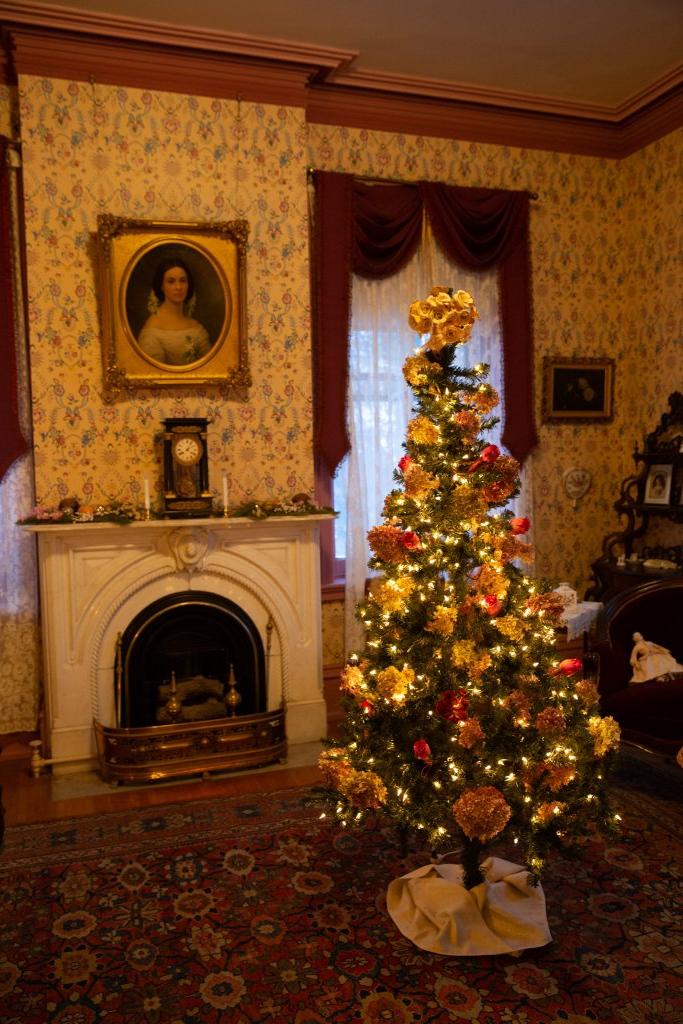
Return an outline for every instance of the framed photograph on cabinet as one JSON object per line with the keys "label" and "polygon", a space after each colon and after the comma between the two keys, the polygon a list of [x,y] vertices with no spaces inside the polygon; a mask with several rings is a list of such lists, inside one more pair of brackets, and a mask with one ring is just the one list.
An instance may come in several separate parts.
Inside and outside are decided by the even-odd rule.
{"label": "framed photograph on cabinet", "polygon": [[218,385],[234,397],[244,398],[250,382],[247,348],[246,285],[246,252],[248,232],[247,221],[193,224],[133,220],[101,214],[96,235],[105,393],[111,398],[134,389]]}
{"label": "framed photograph on cabinet", "polygon": [[543,409],[545,421],[609,421],[613,414],[614,360],[607,358],[571,358],[547,357],[544,364]]}
{"label": "framed photograph on cabinet", "polygon": [[666,505],[670,504],[673,464],[653,464],[649,468],[645,484],[644,499],[644,504]]}

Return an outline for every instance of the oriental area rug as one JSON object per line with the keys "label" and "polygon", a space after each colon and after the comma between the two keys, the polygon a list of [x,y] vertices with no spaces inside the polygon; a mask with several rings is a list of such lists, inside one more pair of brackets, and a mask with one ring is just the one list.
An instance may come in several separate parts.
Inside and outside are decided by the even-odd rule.
{"label": "oriental area rug", "polygon": [[385,910],[388,882],[429,860],[424,850],[402,849],[394,827],[380,819],[360,832],[342,832],[320,815],[309,791],[293,789],[263,796],[217,799],[9,828],[0,855],[0,1020],[5,1024],[348,1024],[451,1024],[679,1024],[683,1019],[683,913],[680,870],[683,863],[683,809],[673,785],[616,785],[613,802],[625,820],[615,839],[590,838],[581,845],[578,860],[551,859],[542,879],[553,942],[515,957],[449,957],[423,952],[402,936]]}

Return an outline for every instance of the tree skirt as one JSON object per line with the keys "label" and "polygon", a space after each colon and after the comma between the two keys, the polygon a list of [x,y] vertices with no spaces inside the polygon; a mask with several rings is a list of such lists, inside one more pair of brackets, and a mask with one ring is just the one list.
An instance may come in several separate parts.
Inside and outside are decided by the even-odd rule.
{"label": "tree skirt", "polygon": [[529,884],[527,869],[498,857],[487,857],[481,865],[484,881],[468,890],[463,886],[463,866],[443,862],[431,863],[406,874],[390,883],[387,892],[387,910],[400,931],[420,948],[439,954],[464,956],[511,953],[546,945],[551,939],[546,916],[545,899],[542,886]]}
{"label": "tree skirt", "polygon": [[5,1024],[334,1024],[449,1024],[464,1021],[486,1024],[678,1024],[683,1018],[680,865],[683,861],[683,807],[665,793],[619,790],[616,802],[625,820],[617,840],[586,840],[577,861],[552,860],[542,879],[553,942],[520,955],[452,957],[424,951],[403,936],[386,911],[385,892],[390,881],[426,863],[426,850],[402,851],[395,829],[381,820],[359,832],[340,832],[310,805],[306,791],[291,790],[277,794],[200,801],[8,829],[0,860],[0,1019]]}

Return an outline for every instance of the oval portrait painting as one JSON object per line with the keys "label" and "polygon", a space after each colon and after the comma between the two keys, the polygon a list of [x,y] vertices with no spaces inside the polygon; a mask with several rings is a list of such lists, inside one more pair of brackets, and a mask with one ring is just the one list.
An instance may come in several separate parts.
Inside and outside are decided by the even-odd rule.
{"label": "oval portrait painting", "polygon": [[137,257],[124,281],[123,299],[128,327],[140,353],[151,362],[167,367],[184,367],[205,359],[225,336],[232,314],[232,304],[228,286],[217,266],[202,249],[180,240],[175,240],[154,245]]}

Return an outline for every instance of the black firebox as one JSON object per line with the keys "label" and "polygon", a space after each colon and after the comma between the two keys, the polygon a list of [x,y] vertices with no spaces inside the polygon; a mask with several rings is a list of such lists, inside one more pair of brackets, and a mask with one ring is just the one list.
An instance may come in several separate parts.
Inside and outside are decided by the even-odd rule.
{"label": "black firebox", "polygon": [[188,591],[161,598],[141,611],[131,622],[121,637],[117,666],[117,707],[120,726],[126,728],[196,722],[214,718],[261,713],[267,709],[265,660],[262,640],[254,623],[244,610],[230,600],[207,592]]}

